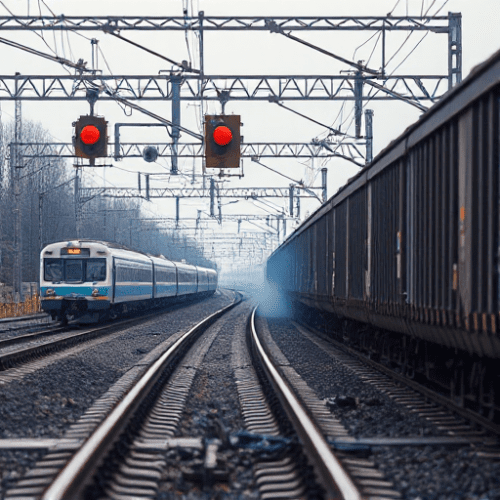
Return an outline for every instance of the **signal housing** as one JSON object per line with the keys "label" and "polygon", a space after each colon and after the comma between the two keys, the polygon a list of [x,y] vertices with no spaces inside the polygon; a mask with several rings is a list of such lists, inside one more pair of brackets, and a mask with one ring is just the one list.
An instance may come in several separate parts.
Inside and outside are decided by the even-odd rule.
{"label": "signal housing", "polygon": [[[240,158],[240,145],[241,141],[240,130],[240,115],[205,115],[205,157],[206,161],[205,168],[239,168]],[[226,127],[230,130],[232,137],[226,145],[218,145],[214,137],[214,132],[219,127]],[[226,139],[230,134],[225,134]],[[218,142],[225,142],[225,140],[221,141]]]}
{"label": "signal housing", "polygon": [[[107,147],[107,123],[104,117],[84,115],[79,118],[74,124],[75,130],[75,137],[74,135],[73,140],[75,151],[75,156],[83,158],[91,159],[108,156]],[[97,128],[99,132],[99,138],[92,144],[84,142],[81,135],[83,130],[87,126],[93,126]]]}

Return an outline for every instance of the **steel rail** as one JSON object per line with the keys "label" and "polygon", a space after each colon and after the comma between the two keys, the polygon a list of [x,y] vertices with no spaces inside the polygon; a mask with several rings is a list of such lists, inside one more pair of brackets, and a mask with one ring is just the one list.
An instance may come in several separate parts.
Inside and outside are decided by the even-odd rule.
{"label": "steel rail", "polygon": [[8,369],[26,362],[42,355],[47,355],[65,348],[74,346],[81,343],[88,341],[105,334],[109,330],[113,330],[120,327],[145,319],[145,317],[135,318],[125,320],[118,323],[111,323],[106,325],[81,332],[51,341],[33,346],[18,349],[4,354],[0,354],[0,371]]}
{"label": "steel rail", "polygon": [[[39,337],[43,337],[43,336],[64,331],[67,327],[57,325],[51,328],[41,331],[30,333],[23,335],[16,336],[5,339],[0,341],[0,350],[8,346],[25,342],[37,339]],[[33,326],[29,326],[31,327],[26,328],[33,328]]]}
{"label": "steel rail", "polygon": [[232,303],[209,316],[185,333],[154,362],[150,366],[134,386],[75,454],[57,476],[53,482],[44,493],[40,500],[75,500],[81,498],[94,472],[132,417],[134,413],[147,397],[164,370],[181,351],[203,330],[207,328],[217,319],[241,302],[241,296]]}
{"label": "steel rail", "polygon": [[12,322],[31,321],[38,319],[43,319],[48,317],[49,316],[45,313],[38,313],[28,316],[8,317],[0,319],[0,326],[3,324],[7,324]]}
{"label": "steel rail", "polygon": [[[103,335],[110,331],[110,333],[117,329],[128,325],[132,326],[136,323],[150,319],[160,313],[169,311],[168,306],[161,308],[150,314],[143,315],[125,319],[117,322],[112,322],[104,325],[86,330],[51,341],[33,346],[21,348],[4,354],[0,354],[0,372],[19,365],[38,357],[62,350],[62,349],[71,347],[93,339]],[[20,342],[11,341],[7,338],[4,344],[0,342],[0,348]],[[42,332],[35,332],[35,337],[27,340],[35,340],[37,335]]]}
{"label": "steel rail", "polygon": [[262,365],[275,391],[303,444],[321,480],[323,486],[326,490],[328,499],[362,500],[361,494],[331,449],[327,441],[297,397],[287,381],[281,375],[273,364],[270,356],[259,339],[256,329],[255,320],[258,305],[252,313],[250,322],[252,343]]}

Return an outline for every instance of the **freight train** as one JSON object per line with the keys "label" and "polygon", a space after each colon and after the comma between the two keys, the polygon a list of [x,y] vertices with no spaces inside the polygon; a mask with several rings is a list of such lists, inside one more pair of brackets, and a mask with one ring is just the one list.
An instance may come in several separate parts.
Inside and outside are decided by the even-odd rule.
{"label": "freight train", "polygon": [[500,356],[500,283],[499,274],[500,238],[499,153],[500,131],[500,51],[471,72],[465,80],[451,90],[315,212],[269,257],[267,264],[267,278],[299,308],[308,311],[309,318],[320,317],[339,337],[400,368],[408,376],[422,375],[446,388],[454,399],[498,420],[500,409],[500,372],[497,367]]}
{"label": "freight train", "polygon": [[217,274],[216,270],[171,261],[163,257],[156,257],[130,250],[117,244],[87,240],[78,240],[50,244],[41,251],[40,284],[41,308],[55,318],[65,322],[70,319],[85,323],[116,317],[121,314],[134,310],[147,309],[164,305],[169,302],[195,296],[207,296],[214,293],[217,288]]}

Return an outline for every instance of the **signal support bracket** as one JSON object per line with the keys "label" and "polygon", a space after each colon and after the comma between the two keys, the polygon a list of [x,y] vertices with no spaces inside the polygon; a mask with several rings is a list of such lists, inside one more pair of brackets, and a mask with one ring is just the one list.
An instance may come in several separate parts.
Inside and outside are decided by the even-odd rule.
{"label": "signal support bracket", "polygon": [[225,106],[230,99],[230,91],[226,90],[221,90],[223,91],[217,91],[217,93],[219,100],[221,104],[221,115],[225,115]]}
{"label": "signal support bracket", "polygon": [[90,108],[90,116],[94,116],[94,106],[97,101],[99,97],[99,91],[96,89],[87,89],[86,94],[87,101],[89,102]]}
{"label": "signal support bracket", "polygon": [[123,158],[120,154],[120,127],[165,127],[169,136],[172,137],[168,129],[166,124],[156,123],[125,123],[115,123],[115,148],[114,157],[115,161],[119,161]]}

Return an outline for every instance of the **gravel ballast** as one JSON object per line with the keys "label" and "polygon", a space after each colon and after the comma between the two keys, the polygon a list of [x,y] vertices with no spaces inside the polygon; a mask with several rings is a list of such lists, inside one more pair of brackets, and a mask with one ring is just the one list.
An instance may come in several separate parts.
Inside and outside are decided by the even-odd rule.
{"label": "gravel ballast", "polygon": [[158,499],[169,500],[176,498],[197,499],[253,499],[257,500],[258,496],[253,483],[251,453],[232,448],[229,444],[230,435],[246,428],[241,416],[231,359],[231,346],[235,335],[245,336],[246,320],[251,309],[244,303],[229,313],[226,318],[196,375],[186,404],[181,426],[178,430],[177,436],[201,437],[206,440],[219,439],[222,443],[217,455],[217,476],[213,477],[207,474],[201,479],[192,473],[203,460],[203,456],[190,455],[176,450],[170,451],[168,456],[169,470],[161,487]]}
{"label": "gravel ballast", "polygon": [[[160,313],[155,317],[135,326],[126,328],[118,334],[114,333],[108,340],[104,338],[92,347],[80,349],[78,353],[67,356],[44,368],[35,371],[18,380],[0,385],[0,438],[30,438],[45,437],[56,438],[61,437],[71,424],[75,423],[97,398],[101,397],[111,385],[159,344],[178,332],[185,331],[208,315],[232,302],[235,294],[228,292],[219,293],[205,300],[181,305],[166,313]],[[40,453],[17,451],[0,451],[0,498],[2,498],[6,488],[11,482],[11,472],[15,471],[16,476],[34,465]]]}
{"label": "gravel ballast", "polygon": [[[386,395],[364,382],[300,333],[289,320],[272,318],[267,322],[274,340],[295,369],[321,400],[343,395],[355,399],[354,406],[335,407],[331,410],[354,437],[390,437],[443,435],[433,425],[411,413],[405,407],[394,402]],[[407,447],[373,447],[371,457],[379,468],[401,493],[404,500],[488,500],[500,499],[500,463],[480,457],[472,447],[451,448],[441,446]]]}

